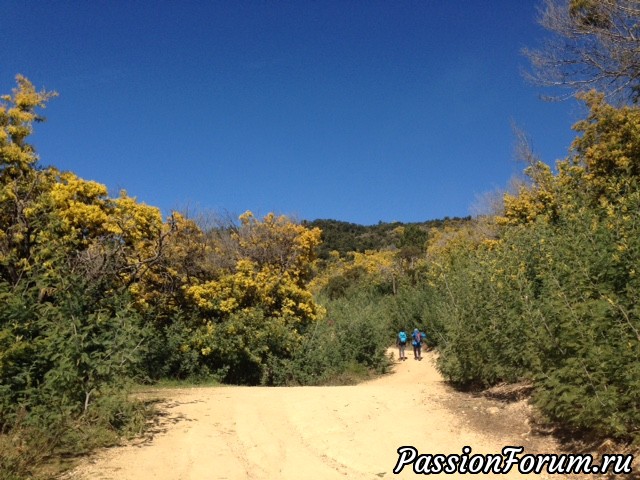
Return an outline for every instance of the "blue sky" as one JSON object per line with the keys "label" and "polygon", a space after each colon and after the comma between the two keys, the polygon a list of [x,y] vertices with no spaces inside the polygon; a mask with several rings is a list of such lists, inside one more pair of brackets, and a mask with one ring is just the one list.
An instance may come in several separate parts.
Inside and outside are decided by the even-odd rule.
{"label": "blue sky", "polygon": [[566,155],[574,134],[569,127],[585,113],[577,102],[546,103],[538,98],[542,91],[524,82],[520,71],[528,65],[520,49],[537,46],[546,34],[536,23],[537,0],[411,1],[201,1],[163,2],[141,1],[0,1],[3,20],[0,30],[0,93],[10,92],[17,72],[26,75],[37,87],[55,90],[60,94],[46,109],[47,122],[37,126],[33,141],[44,165],[51,165],[106,184],[115,195],[120,188],[167,213],[172,209],[194,209],[265,214],[272,211],[303,219],[330,218],[363,224],[397,221],[409,222],[469,214],[479,194],[502,187],[524,167],[514,161],[513,122],[529,134],[536,152],[549,164]]}

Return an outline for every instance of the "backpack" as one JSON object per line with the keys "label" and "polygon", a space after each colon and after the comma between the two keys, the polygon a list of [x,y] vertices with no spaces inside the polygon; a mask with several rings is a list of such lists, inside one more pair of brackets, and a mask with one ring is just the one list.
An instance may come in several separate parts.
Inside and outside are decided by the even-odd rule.
{"label": "backpack", "polygon": [[418,332],[414,334],[414,338],[413,345],[416,346],[420,345],[422,341],[422,334],[419,332]]}
{"label": "backpack", "polygon": [[399,341],[404,344],[407,340],[407,336],[406,332],[402,331],[398,334]]}

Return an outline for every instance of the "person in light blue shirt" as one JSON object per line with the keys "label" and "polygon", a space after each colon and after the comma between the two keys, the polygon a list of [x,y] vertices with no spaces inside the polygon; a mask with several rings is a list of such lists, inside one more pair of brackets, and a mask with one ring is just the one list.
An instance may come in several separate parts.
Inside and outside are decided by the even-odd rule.
{"label": "person in light blue shirt", "polygon": [[408,338],[407,334],[403,328],[397,335],[396,344],[399,350],[399,359],[403,361],[407,359],[405,352],[405,349]]}

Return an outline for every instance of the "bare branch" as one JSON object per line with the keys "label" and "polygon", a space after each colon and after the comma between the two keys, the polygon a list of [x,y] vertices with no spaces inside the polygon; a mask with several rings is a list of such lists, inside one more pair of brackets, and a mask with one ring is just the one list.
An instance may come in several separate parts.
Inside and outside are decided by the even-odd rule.
{"label": "bare branch", "polygon": [[551,33],[551,37],[544,42],[539,49],[523,49],[523,54],[529,58],[533,70],[524,75],[532,83],[547,87],[565,87],[573,94],[595,88],[604,92],[611,101],[636,103],[640,97],[640,0],[545,0],[540,12],[540,24]]}

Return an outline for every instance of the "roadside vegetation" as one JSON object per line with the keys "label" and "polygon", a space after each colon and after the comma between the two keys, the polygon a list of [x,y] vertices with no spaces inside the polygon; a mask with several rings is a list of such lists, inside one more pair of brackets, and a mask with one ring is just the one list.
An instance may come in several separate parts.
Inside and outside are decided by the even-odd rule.
{"label": "roadside vegetation", "polygon": [[0,371],[0,472],[5,479],[31,477],[39,465],[116,442],[119,437],[141,432],[149,413],[146,405],[131,399],[132,385],[180,380],[256,385],[351,383],[386,368],[384,329],[365,316],[374,308],[360,309],[354,320],[354,306],[337,301],[322,307],[308,286],[315,272],[321,231],[273,214],[258,219],[249,211],[236,219],[199,224],[175,211],[164,219],[158,209],[139,202],[124,191],[112,198],[104,185],[41,164],[29,139],[34,124],[44,119],[39,114],[56,93],[39,91],[25,78],[18,75],[16,88],[0,102]]}
{"label": "roadside vegetation", "polygon": [[615,108],[605,103],[601,95],[593,94],[584,97],[591,111],[586,119],[575,126],[580,135],[573,143],[571,156],[557,164],[555,172],[543,163],[534,163],[527,168],[530,181],[514,195],[505,195],[504,214],[493,217],[494,232],[491,237],[474,236],[461,232],[443,248],[430,248],[430,288],[434,288],[434,307],[444,326],[439,366],[442,372],[458,385],[486,387],[501,382],[530,381],[534,386],[534,401],[547,416],[576,430],[586,430],[623,439],[636,439],[640,424],[640,335],[638,266],[640,262],[640,186],[639,182],[640,112],[637,107]]}

